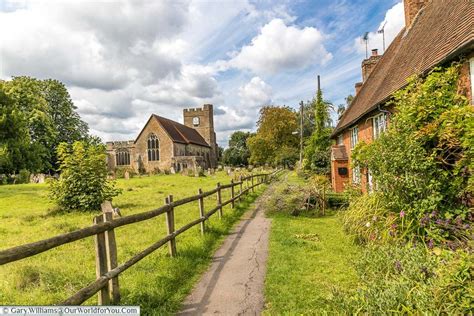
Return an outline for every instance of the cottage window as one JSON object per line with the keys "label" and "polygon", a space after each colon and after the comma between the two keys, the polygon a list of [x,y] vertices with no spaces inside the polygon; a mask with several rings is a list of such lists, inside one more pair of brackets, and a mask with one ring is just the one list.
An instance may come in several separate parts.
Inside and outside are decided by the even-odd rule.
{"label": "cottage window", "polygon": [[342,133],[338,135],[337,138],[337,145],[343,145],[343,135]]}
{"label": "cottage window", "polygon": [[352,178],[353,184],[360,184],[361,180],[361,176],[360,167],[354,167],[352,171]]}
{"label": "cottage window", "polygon": [[372,118],[373,128],[373,139],[376,139],[386,130],[387,126],[386,114],[384,113],[382,113]]}
{"label": "cottage window", "polygon": [[130,165],[130,154],[128,150],[124,149],[120,149],[116,151],[116,165],[120,166],[129,165]]}
{"label": "cottage window", "polygon": [[351,149],[355,147],[357,145],[358,141],[358,126],[355,126],[355,127],[351,129]]}
{"label": "cottage window", "polygon": [[148,139],[147,144],[148,145],[147,149],[148,157],[148,161],[158,161],[159,159],[159,141],[155,134],[151,134]]}

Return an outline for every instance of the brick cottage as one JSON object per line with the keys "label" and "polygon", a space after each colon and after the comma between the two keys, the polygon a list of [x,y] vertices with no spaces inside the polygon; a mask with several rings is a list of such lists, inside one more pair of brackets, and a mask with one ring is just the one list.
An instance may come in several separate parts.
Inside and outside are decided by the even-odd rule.
{"label": "brick cottage", "polygon": [[347,184],[359,184],[364,192],[371,191],[373,187],[373,181],[369,170],[351,168],[351,151],[359,141],[370,142],[378,137],[386,128],[394,109],[386,104],[394,92],[404,87],[409,77],[416,74],[425,74],[435,66],[446,65],[454,61],[462,61],[461,77],[459,83],[459,92],[467,97],[474,105],[474,2],[461,0],[404,0],[405,26],[396,37],[383,55],[379,55],[377,50],[372,50],[372,56],[362,62],[362,82],[355,84],[356,93],[353,100],[340,119],[331,137],[336,141],[331,153],[331,178],[333,189],[337,192],[342,192]]}

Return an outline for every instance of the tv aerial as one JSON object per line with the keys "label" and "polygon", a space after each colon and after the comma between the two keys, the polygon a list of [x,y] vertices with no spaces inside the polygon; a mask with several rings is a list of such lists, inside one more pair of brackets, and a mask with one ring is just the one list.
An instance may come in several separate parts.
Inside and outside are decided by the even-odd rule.
{"label": "tv aerial", "polygon": [[386,25],[387,22],[385,20],[385,22],[381,28],[377,31],[377,33],[382,34],[383,40],[383,52],[385,52],[385,33],[384,29]]}

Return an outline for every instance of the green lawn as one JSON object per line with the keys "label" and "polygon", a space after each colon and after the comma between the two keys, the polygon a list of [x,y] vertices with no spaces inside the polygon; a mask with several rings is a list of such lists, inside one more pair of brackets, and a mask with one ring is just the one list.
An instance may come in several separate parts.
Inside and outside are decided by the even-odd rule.
{"label": "green lawn", "polygon": [[[167,254],[167,247],[163,247],[122,274],[119,279],[122,297],[121,304],[141,305],[144,314],[171,314],[179,308],[181,302],[199,276],[207,267],[213,252],[218,246],[222,238],[263,188],[251,195],[237,208],[231,211],[230,206],[225,207],[223,221],[219,220],[217,214],[211,218],[208,233],[202,238],[197,225],[177,238],[178,257],[170,258]],[[90,237],[46,252],[26,259],[0,266],[0,305],[27,304],[37,305],[58,303],[95,279],[94,240]],[[95,214],[90,212],[79,212],[66,214],[55,212],[53,203],[48,199],[47,185],[37,184],[0,186],[0,250],[50,237],[90,225]],[[120,207],[123,216],[150,210],[163,205],[165,196],[172,193],[175,200],[196,194],[199,187],[205,191],[214,188],[217,182],[229,183],[231,178],[221,172],[213,176],[196,178],[179,175],[162,175],[118,181],[118,186],[123,189],[123,194],[114,199],[114,206]],[[119,264],[166,235],[165,216],[160,216],[156,218],[116,229]],[[199,217],[198,202],[175,208],[176,229]],[[206,211],[215,206],[216,200],[214,195],[204,201]],[[229,189],[224,191],[223,200],[229,199],[230,194]],[[94,296],[86,304],[96,304],[96,296]]]}
{"label": "green lawn", "polygon": [[[324,314],[333,309],[331,305],[332,293],[335,288],[349,288],[357,286],[357,275],[351,262],[356,256],[359,249],[343,231],[339,216],[334,214],[323,217],[292,216],[279,214],[272,216],[272,225],[270,239],[270,246],[265,285],[266,307],[265,313],[270,315],[291,314]],[[286,180],[290,183],[302,182],[293,172]]]}

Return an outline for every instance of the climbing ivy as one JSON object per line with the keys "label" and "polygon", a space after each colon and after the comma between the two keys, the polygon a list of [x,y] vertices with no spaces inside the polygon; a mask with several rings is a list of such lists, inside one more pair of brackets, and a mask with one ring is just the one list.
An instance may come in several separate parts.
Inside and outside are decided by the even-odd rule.
{"label": "climbing ivy", "polygon": [[[474,109],[465,97],[458,94],[458,88],[460,64],[455,63],[447,68],[435,68],[425,77],[412,77],[405,88],[395,93],[392,103],[395,109],[387,131],[375,141],[369,144],[361,142],[354,150],[352,156],[354,165],[369,169],[375,181],[384,217],[395,218],[386,229],[390,236],[407,239],[421,239],[430,247],[435,243],[441,243],[454,248],[469,240],[472,230],[470,224],[474,218],[472,210],[473,188],[472,178],[474,146]],[[360,208],[365,203],[358,203]]]}

